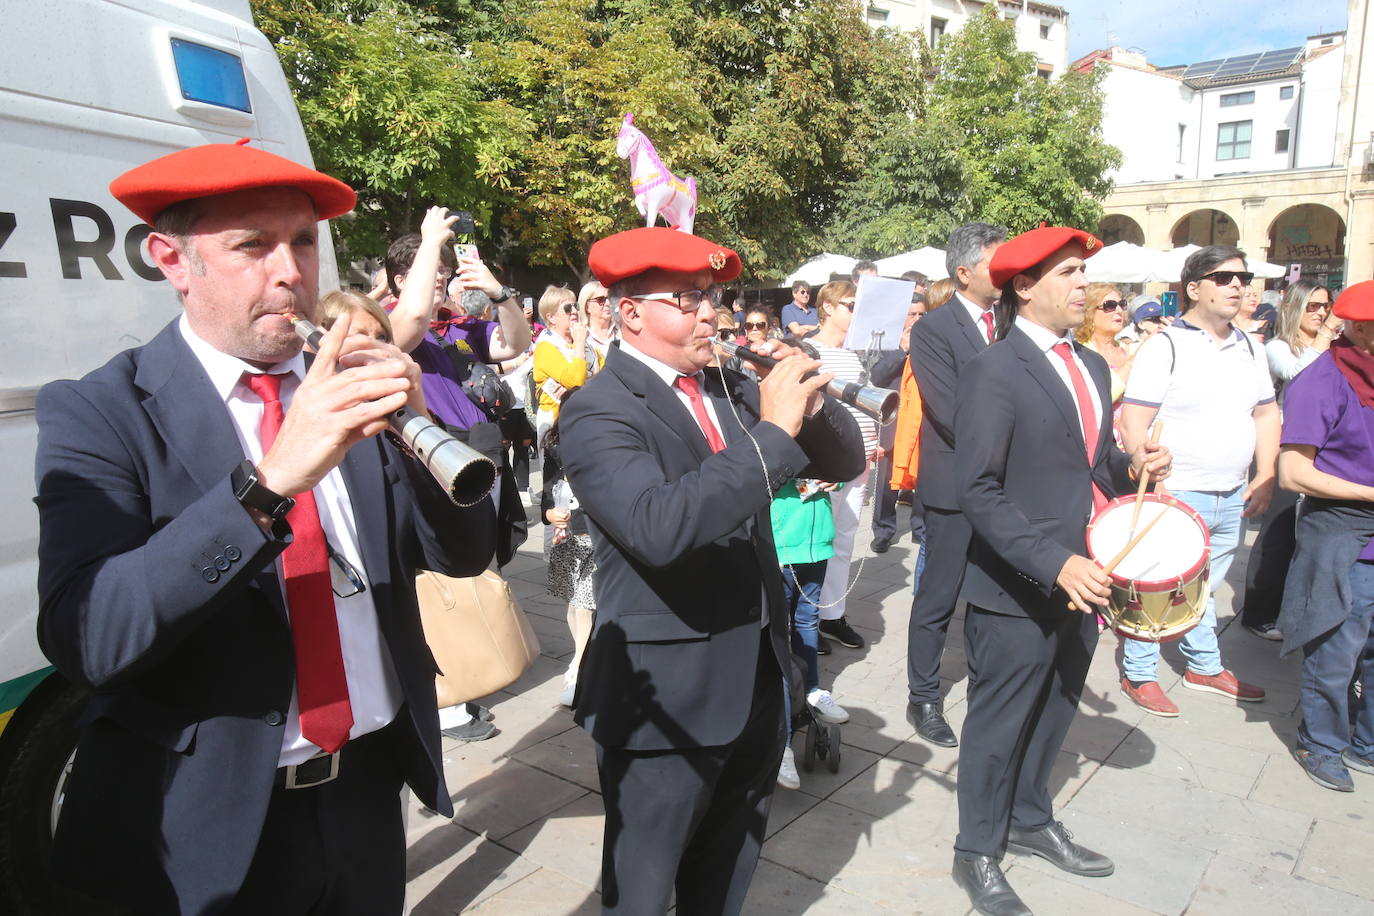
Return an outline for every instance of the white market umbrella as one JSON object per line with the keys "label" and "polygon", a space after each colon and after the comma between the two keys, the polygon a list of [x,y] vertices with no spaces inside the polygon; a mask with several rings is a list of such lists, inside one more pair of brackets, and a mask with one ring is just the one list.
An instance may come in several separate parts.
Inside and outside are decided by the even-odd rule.
{"label": "white market umbrella", "polygon": [[813,286],[821,285],[828,282],[832,273],[849,274],[858,260],[847,256],[824,252],[811,258],[784,280],[784,285],[789,286],[798,281],[804,281]]}
{"label": "white market umbrella", "polygon": [[1247,260],[1247,268],[1254,273],[1257,278],[1264,279],[1277,279],[1286,276],[1288,270],[1283,266],[1263,261],[1251,260]]}
{"label": "white market umbrella", "polygon": [[[1165,252],[1136,245],[1125,240],[1106,247],[1085,261],[1085,276],[1091,282],[1126,283],[1142,283],[1164,281],[1170,268],[1165,261]],[[1177,280],[1177,271],[1172,278]]]}
{"label": "white market umbrella", "polygon": [[896,277],[908,271],[918,271],[932,281],[948,278],[945,261],[945,252],[937,248],[928,246],[887,257],[875,262],[881,276]]}

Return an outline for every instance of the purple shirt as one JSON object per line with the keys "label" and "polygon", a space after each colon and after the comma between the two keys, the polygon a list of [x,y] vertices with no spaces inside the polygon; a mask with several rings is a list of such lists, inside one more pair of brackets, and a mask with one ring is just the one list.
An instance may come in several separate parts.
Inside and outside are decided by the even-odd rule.
{"label": "purple shirt", "polygon": [[[410,354],[422,370],[422,384],[428,408],[445,424],[461,429],[468,429],[477,423],[488,421],[488,417],[465,393],[456,377],[453,362],[443,346],[436,342],[431,332],[427,332],[421,342]],[[480,361],[489,363],[489,344],[498,322],[475,319],[460,326],[446,328],[444,337],[462,352],[474,355]]]}
{"label": "purple shirt", "polygon": [[[1284,392],[1282,445],[1314,445],[1317,449],[1314,463],[1316,469],[1356,484],[1374,486],[1374,410],[1361,403],[1328,351],[1323,353],[1287,385]],[[1374,560],[1374,539],[1360,555],[1360,560]]]}

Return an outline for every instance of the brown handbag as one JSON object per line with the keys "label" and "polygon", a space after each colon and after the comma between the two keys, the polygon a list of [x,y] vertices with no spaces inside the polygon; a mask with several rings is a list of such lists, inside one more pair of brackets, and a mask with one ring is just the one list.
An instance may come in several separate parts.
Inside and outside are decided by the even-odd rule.
{"label": "brown handbag", "polygon": [[540,652],[539,642],[509,585],[498,573],[488,570],[475,577],[454,578],[427,570],[416,575],[416,590],[425,637],[441,673],[436,676],[437,705],[442,708],[484,697],[515,682],[529,668]]}

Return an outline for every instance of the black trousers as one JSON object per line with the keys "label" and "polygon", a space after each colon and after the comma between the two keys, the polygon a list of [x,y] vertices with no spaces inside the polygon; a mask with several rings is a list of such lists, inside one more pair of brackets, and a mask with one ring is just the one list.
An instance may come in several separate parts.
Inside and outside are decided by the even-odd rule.
{"label": "black trousers", "polygon": [[1240,622],[1245,626],[1254,627],[1274,623],[1279,616],[1287,574],[1296,546],[1296,511],[1298,494],[1276,487],[1269,508],[1261,521],[1261,526],[1248,560],[1245,591]]}
{"label": "black trousers", "polygon": [[[875,539],[883,537],[895,540],[897,535],[897,505],[898,491],[888,487],[892,470],[890,457],[885,457],[878,462],[878,475],[872,522],[872,534]],[[912,544],[920,543],[924,530],[923,514],[925,509],[917,496],[913,493],[911,502],[910,525]]]}
{"label": "black trousers", "polygon": [[404,729],[410,729],[409,713],[404,707],[390,726],[346,744],[341,754],[339,776],[335,781],[305,789],[274,789],[259,843],[245,880],[223,916],[399,916],[404,906],[406,848],[401,803],[403,780],[401,758]]}
{"label": "black trousers", "polygon": [[938,702],[941,698],[939,670],[949,624],[955,609],[963,581],[972,529],[960,511],[927,507],[924,511],[925,525],[923,549],[926,555],[925,568],[913,600],[909,624],[908,663],[909,700],[914,703]]}
{"label": "black trousers", "polygon": [[715,916],[740,913],[758,859],[787,733],[784,722],[783,677],[764,632],[750,714],[741,734],[731,745],[660,751],[634,751],[597,745],[597,760],[606,814],[602,874],[603,914],[666,914],[675,889],[678,913],[684,916]]}
{"label": "black trousers", "polygon": [[955,845],[956,853],[999,857],[1004,853],[1009,825],[1035,830],[1051,821],[1053,814],[1048,778],[1075,714],[1098,637],[1095,616],[1066,610],[1048,618],[1030,618],[999,614],[970,606],[965,617],[965,638],[971,673],[967,713],[961,736],[958,780],[959,832]]}

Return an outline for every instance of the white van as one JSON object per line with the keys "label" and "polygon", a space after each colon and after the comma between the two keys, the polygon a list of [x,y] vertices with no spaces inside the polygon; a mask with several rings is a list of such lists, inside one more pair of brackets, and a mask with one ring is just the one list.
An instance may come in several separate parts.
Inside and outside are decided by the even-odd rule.
{"label": "white van", "polygon": [[[80,377],[121,351],[149,341],[180,310],[175,294],[145,257],[146,226],[109,195],[108,182],[134,165],[190,145],[248,138],[256,146],[306,164],[313,163],[290,91],[271,43],[254,27],[248,0],[143,0],[136,4],[103,0],[47,0],[2,3],[5,51],[0,58],[0,316],[0,537],[0,789],[0,912],[59,913],[46,882],[46,858],[75,741],[73,723],[84,699],[44,660],[36,641],[37,517],[34,498],[35,398],[38,388],[52,379]],[[321,290],[338,286],[332,244],[323,234]]]}

